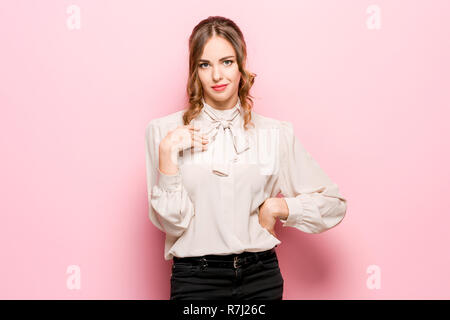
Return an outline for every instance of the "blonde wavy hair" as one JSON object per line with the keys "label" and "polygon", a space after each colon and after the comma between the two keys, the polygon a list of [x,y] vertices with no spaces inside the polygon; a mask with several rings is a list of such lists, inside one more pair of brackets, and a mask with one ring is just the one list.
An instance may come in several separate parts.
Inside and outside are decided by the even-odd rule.
{"label": "blonde wavy hair", "polygon": [[248,123],[254,125],[251,121],[251,111],[253,107],[253,102],[250,90],[254,82],[255,74],[246,70],[247,51],[244,37],[239,27],[230,19],[219,16],[210,16],[199,23],[195,26],[189,38],[189,76],[187,86],[188,106],[183,115],[183,119],[184,125],[189,124],[201,111],[203,107],[202,99],[203,95],[203,90],[202,85],[198,76],[198,63],[202,52],[207,41],[214,36],[219,36],[229,41],[234,48],[237,62],[241,76],[238,93],[244,113],[244,129],[247,130]]}

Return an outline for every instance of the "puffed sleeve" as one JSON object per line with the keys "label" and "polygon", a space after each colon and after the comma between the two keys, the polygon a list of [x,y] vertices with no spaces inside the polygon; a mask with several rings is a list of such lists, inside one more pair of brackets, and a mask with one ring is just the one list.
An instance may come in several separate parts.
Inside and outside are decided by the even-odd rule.
{"label": "puffed sleeve", "polygon": [[283,227],[287,226],[294,227],[306,233],[320,233],[332,228],[341,222],[345,216],[347,205],[346,199],[341,196],[337,184],[332,181],[307,151],[295,136],[292,123],[285,121],[281,121],[280,134],[280,169],[278,181],[278,188],[285,198],[289,211],[287,219],[279,219],[283,223]]}
{"label": "puffed sleeve", "polygon": [[173,237],[177,237],[181,236],[188,226],[194,214],[194,207],[182,183],[180,171],[174,175],[169,175],[162,173],[159,169],[159,144],[162,139],[160,127],[151,121],[146,128],[146,161],[147,183],[149,209],[149,217],[152,223],[160,230]]}

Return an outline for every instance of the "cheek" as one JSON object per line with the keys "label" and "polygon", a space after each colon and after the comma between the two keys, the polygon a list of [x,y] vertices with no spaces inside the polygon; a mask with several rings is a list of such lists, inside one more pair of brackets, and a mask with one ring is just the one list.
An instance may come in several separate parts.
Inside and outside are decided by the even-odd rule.
{"label": "cheek", "polygon": [[235,69],[231,70],[229,70],[228,77],[231,80],[235,83],[239,83],[241,76],[241,75],[238,68],[236,67]]}
{"label": "cheek", "polygon": [[198,72],[198,77],[202,85],[204,86],[206,85],[206,81],[204,72]]}

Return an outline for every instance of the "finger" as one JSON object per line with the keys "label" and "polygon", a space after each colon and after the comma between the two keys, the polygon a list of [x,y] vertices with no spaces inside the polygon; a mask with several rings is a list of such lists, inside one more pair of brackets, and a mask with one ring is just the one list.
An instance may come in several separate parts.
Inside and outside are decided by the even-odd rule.
{"label": "finger", "polygon": [[196,138],[197,139],[201,141],[204,141],[209,142],[209,138],[206,136],[200,133],[195,132],[191,132],[192,139]]}
{"label": "finger", "polygon": [[200,136],[193,134],[191,140],[191,145],[192,147],[193,143],[197,143],[205,145],[209,144],[208,143],[208,141],[204,139],[203,140]]}
{"label": "finger", "polygon": [[203,143],[197,142],[199,141],[194,141],[191,148],[196,151],[204,151],[208,149],[208,145],[207,145]]}
{"label": "finger", "polygon": [[192,131],[192,134],[196,135],[204,139],[208,140],[209,138],[210,137],[206,134],[205,133]]}
{"label": "finger", "polygon": [[195,127],[194,124],[190,123],[192,124],[187,125],[188,129],[191,130],[199,131],[200,129],[199,127]]}

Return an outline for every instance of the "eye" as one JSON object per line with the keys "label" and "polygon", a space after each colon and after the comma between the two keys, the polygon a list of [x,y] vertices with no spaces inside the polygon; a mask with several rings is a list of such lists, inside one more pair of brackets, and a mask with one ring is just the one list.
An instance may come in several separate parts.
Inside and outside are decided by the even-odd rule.
{"label": "eye", "polygon": [[[225,60],[224,63],[229,62],[229,63],[225,65],[228,66],[229,66],[233,64],[233,60]],[[203,65],[208,65],[208,63],[200,63],[199,66],[199,68],[203,69],[204,68]]]}

